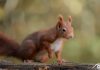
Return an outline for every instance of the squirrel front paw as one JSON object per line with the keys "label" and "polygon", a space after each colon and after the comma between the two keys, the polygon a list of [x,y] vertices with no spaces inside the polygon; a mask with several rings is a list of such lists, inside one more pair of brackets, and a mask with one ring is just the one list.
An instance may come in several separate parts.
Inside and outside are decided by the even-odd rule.
{"label": "squirrel front paw", "polygon": [[57,63],[60,64],[64,63],[63,62],[63,60],[61,59],[57,59]]}

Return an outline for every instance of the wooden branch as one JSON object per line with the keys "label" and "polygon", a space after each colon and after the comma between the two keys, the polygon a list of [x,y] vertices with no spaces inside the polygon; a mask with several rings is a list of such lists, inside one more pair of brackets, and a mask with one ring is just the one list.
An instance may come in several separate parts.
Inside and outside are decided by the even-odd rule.
{"label": "wooden branch", "polygon": [[15,64],[8,62],[0,62],[0,69],[5,69],[10,70],[8,69],[13,70],[17,70],[15,69],[20,70],[97,70],[94,66],[93,68],[94,64],[79,64],[70,62],[66,62],[61,65],[57,64],[51,64],[37,63],[25,63],[19,64]]}

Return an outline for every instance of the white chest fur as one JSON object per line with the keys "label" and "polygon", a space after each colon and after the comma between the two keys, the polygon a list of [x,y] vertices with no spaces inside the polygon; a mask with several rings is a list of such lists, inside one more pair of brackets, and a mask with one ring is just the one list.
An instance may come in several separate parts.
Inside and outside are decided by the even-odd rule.
{"label": "white chest fur", "polygon": [[55,52],[59,50],[60,49],[61,49],[63,43],[63,39],[61,38],[57,39],[54,43],[51,44],[51,49]]}

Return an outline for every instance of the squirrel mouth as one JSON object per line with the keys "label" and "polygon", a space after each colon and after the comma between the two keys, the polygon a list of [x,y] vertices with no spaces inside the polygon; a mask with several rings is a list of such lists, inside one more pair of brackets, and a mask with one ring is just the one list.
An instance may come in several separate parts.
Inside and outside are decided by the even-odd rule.
{"label": "squirrel mouth", "polygon": [[67,36],[69,37],[66,37],[66,39],[70,39],[74,37],[71,36]]}

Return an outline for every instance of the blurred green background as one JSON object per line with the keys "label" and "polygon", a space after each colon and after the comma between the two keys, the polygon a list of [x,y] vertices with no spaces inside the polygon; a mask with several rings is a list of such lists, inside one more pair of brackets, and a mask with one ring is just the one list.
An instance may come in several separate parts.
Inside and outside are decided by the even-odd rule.
{"label": "blurred green background", "polygon": [[63,51],[62,55],[64,59],[71,61],[83,63],[99,63],[100,61],[100,0],[0,0],[0,31],[4,32],[5,33],[10,37],[14,39],[18,42],[21,43],[22,40],[29,34],[33,32],[38,30],[45,29],[49,28],[53,26],[57,23],[57,18],[59,14],[63,14],[65,21],[69,15],[71,15],[73,19],[73,21],[72,25],[74,28],[75,38],[68,40],[65,42]]}

